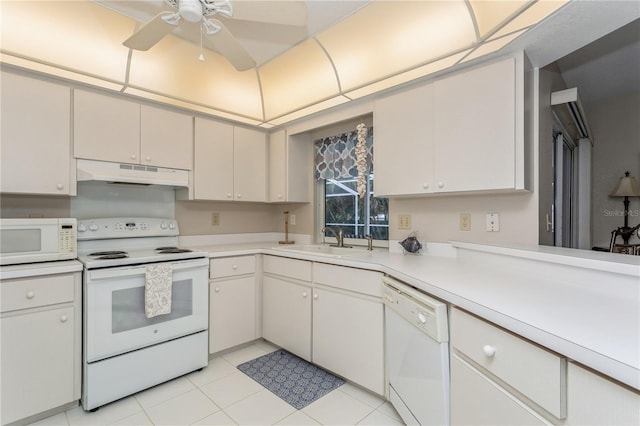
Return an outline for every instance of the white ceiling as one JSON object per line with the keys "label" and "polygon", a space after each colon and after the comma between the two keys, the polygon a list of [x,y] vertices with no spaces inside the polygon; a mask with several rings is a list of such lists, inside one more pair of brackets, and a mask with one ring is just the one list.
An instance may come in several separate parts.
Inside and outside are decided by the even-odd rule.
{"label": "white ceiling", "polygon": [[[276,57],[307,39],[347,17],[371,1],[337,0],[324,1],[316,0],[296,1],[305,4],[307,11],[307,25],[302,27],[283,25],[271,24],[226,18],[222,15],[216,15],[238,40],[253,58],[259,66]],[[92,0],[101,5],[144,24],[163,11],[176,11],[164,0]],[[184,18],[172,33],[196,44],[200,44],[200,24],[187,22]],[[216,51],[214,47],[207,43],[206,35],[203,41],[204,47]],[[233,0],[239,1],[255,3],[255,0]],[[294,0],[279,0],[286,1],[294,2]]]}
{"label": "white ceiling", "polygon": [[631,93],[640,93],[640,20],[636,20],[619,29],[558,60],[557,64],[568,87],[578,87],[581,100],[584,106],[588,108],[598,102]]}
{"label": "white ceiling", "polygon": [[[161,12],[173,10],[164,0],[140,0],[44,1],[1,0],[2,38],[0,54],[4,63],[77,81],[253,125],[278,126],[324,109],[369,96],[377,91],[389,90],[500,55],[524,51],[534,67],[544,67],[635,20],[627,34],[607,37],[600,47],[560,61],[568,85],[579,85],[584,104],[605,95],[637,87],[638,63],[638,20],[640,16],[640,2],[633,0],[616,0],[614,8],[608,0],[572,0],[538,24],[522,32],[507,24],[495,34],[505,31],[494,44],[498,49],[482,49],[491,44],[492,30],[487,33],[488,40],[479,35],[481,25],[476,26],[475,50],[458,63],[464,43],[446,53],[451,55],[440,60],[436,49],[450,41],[445,34],[452,26],[440,25],[446,21],[412,11],[421,11],[419,4],[452,4],[456,2],[406,1],[305,0],[309,20],[305,28],[226,19],[224,23],[258,64],[255,70],[237,72],[218,54],[207,55],[204,63],[197,62],[200,27],[182,20],[173,37],[167,37],[148,52],[129,51],[121,44],[135,29]],[[483,13],[496,8],[511,9],[516,5],[543,5],[548,2],[530,3],[526,0],[489,2],[467,0],[458,3],[464,9],[478,7],[473,22],[482,21]],[[359,75],[348,74],[355,56]],[[412,56],[400,57],[406,50],[416,56],[416,62],[409,63]],[[501,28],[502,23],[488,21],[487,28]],[[233,0],[236,4],[258,0]],[[438,43],[424,34],[427,29]],[[214,50],[204,38],[205,48]],[[616,70],[616,78],[610,78],[611,70]],[[371,21],[362,16],[376,16]]]}

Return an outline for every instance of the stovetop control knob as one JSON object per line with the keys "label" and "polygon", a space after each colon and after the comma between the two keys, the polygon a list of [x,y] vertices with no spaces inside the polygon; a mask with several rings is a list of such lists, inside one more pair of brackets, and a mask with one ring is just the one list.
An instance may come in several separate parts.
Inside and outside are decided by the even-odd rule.
{"label": "stovetop control knob", "polygon": [[99,229],[97,224],[94,222],[92,222],[89,227],[89,230],[92,231],[97,231]]}
{"label": "stovetop control knob", "polygon": [[166,230],[167,228],[167,224],[165,222],[161,222],[160,224],[160,228],[163,230]]}
{"label": "stovetop control knob", "polygon": [[169,228],[172,230],[176,229],[176,224],[174,222],[170,222],[169,224]]}
{"label": "stovetop control knob", "polygon": [[83,223],[82,223],[78,225],[78,232],[86,232],[87,230],[87,226]]}

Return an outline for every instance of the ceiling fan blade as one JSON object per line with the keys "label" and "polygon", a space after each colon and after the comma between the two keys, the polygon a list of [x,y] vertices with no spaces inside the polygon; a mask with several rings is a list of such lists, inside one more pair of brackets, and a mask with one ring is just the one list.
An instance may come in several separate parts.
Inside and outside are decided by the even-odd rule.
{"label": "ceiling fan blade", "polygon": [[217,51],[221,54],[239,71],[244,71],[252,68],[256,66],[256,63],[246,50],[222,23],[213,19],[209,20],[214,24],[220,27],[219,31],[209,37],[208,44],[212,45]]}
{"label": "ceiling fan blade", "polygon": [[171,16],[166,11],[155,16],[152,20],[145,24],[129,38],[123,42],[123,45],[132,49],[144,51],[148,50],[152,47],[173,30],[176,26],[165,21],[162,17]]}
{"label": "ceiling fan blade", "polygon": [[236,20],[242,20],[284,25],[299,26],[305,26],[307,23],[307,10],[306,5],[303,1],[287,0],[281,0],[277,1],[232,1],[233,13],[232,18]]}

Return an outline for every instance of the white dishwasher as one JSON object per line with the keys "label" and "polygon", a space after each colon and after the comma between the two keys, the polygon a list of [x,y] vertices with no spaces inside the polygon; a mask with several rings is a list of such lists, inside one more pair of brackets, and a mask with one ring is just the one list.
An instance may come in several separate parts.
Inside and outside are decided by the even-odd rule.
{"label": "white dishwasher", "polygon": [[450,392],[447,305],[422,293],[414,288],[388,277],[383,277],[383,286],[385,312],[386,354],[389,382],[389,400],[407,425],[448,425],[450,421]]}

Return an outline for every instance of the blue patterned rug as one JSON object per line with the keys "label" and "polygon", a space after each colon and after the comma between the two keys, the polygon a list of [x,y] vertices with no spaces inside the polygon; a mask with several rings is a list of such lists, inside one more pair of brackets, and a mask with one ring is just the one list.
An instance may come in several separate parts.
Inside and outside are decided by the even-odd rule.
{"label": "blue patterned rug", "polygon": [[284,350],[280,349],[239,365],[237,368],[296,409],[301,409],[345,383],[343,380],[300,358]]}

